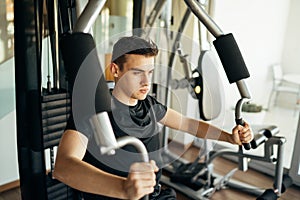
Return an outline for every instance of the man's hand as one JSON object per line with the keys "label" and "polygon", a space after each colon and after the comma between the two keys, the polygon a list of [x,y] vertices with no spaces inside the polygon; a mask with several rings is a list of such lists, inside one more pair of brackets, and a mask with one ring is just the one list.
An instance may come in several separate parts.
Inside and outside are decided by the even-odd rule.
{"label": "man's hand", "polygon": [[248,123],[245,122],[244,126],[240,125],[237,125],[233,128],[232,132],[232,136],[231,134],[229,143],[235,144],[242,145],[242,143],[250,143],[253,138],[253,133]]}
{"label": "man's hand", "polygon": [[136,163],[132,164],[130,168],[130,172],[126,180],[125,179],[124,188],[125,192],[127,193],[128,199],[139,199],[146,195],[151,193],[154,191],[154,187],[156,183],[156,177],[155,172],[159,171],[157,165],[156,167],[155,161],[150,161],[150,163]]}

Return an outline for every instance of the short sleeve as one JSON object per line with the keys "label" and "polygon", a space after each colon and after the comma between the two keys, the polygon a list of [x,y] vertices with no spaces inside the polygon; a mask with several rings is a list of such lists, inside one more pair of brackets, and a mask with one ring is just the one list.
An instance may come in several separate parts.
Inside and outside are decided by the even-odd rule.
{"label": "short sleeve", "polygon": [[149,95],[147,98],[151,103],[151,104],[153,107],[153,108],[157,121],[160,121],[166,114],[167,110],[167,106],[166,106],[161,103],[156,99],[153,97]]}

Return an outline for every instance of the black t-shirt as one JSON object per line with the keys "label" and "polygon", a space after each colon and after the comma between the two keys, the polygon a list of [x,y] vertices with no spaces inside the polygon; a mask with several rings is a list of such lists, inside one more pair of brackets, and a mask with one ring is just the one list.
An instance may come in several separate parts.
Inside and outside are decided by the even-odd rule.
{"label": "black t-shirt", "polygon": [[[160,148],[161,148],[159,136],[160,126],[157,122],[161,120],[166,115],[167,107],[158,102],[156,99],[149,95],[148,95],[145,100],[138,101],[137,105],[133,106],[128,106],[118,101],[116,98],[112,97],[111,106],[111,112],[108,113],[113,130],[116,137],[117,138],[124,136],[132,136],[140,139],[144,144],[148,152],[149,157],[151,160],[155,160],[158,166],[162,166],[162,161]],[[138,162],[142,161],[141,156],[133,146],[129,145],[117,150],[114,155],[101,155],[100,148],[96,143],[92,135],[87,138],[89,138],[88,147],[83,160],[98,168],[110,173],[125,177],[127,177],[130,165],[134,162]],[[66,129],[70,129],[77,130],[74,121],[71,117],[67,125]],[[103,197],[98,195],[86,194],[85,192],[85,198],[88,199],[88,197],[100,199],[110,199],[112,198]],[[161,169],[157,174],[157,182],[158,184],[161,174]]]}

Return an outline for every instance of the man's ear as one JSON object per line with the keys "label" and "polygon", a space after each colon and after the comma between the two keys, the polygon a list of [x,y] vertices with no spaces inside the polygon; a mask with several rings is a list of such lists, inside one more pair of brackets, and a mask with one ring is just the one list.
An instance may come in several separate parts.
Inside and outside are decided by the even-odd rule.
{"label": "man's ear", "polygon": [[118,77],[118,73],[119,69],[118,65],[114,63],[111,63],[110,65],[110,69],[111,73],[114,77]]}

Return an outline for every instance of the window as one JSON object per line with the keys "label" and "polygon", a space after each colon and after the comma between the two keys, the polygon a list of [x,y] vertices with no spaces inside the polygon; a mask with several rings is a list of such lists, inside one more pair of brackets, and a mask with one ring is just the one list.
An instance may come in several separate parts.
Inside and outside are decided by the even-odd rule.
{"label": "window", "polygon": [[14,15],[13,10],[14,12],[14,8],[13,0],[6,0],[0,2],[0,53],[0,64],[4,62],[13,57],[14,53],[14,23],[13,25],[14,19]]}

